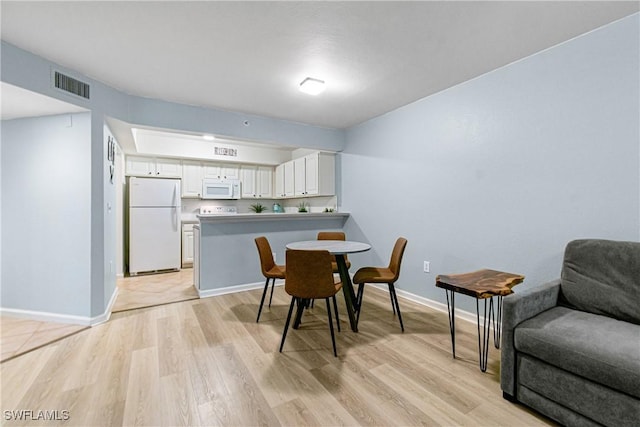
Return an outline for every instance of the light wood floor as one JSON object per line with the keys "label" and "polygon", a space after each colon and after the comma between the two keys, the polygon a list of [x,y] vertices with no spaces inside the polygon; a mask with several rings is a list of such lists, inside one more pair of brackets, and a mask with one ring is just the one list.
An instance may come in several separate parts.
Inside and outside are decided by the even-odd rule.
{"label": "light wood floor", "polygon": [[[406,425],[527,426],[550,425],[549,421],[503,399],[499,385],[499,351],[492,348],[487,373],[480,372],[477,362],[477,333],[475,325],[463,321],[457,322],[457,360],[452,360],[447,315],[401,299],[406,331],[403,335],[391,310],[387,293],[368,287],[358,333],[349,331],[344,306],[340,300],[342,332],[337,333],[338,358],[333,357],[323,301],[316,301],[315,308],[305,312],[300,330],[290,330],[283,353],[277,353],[289,301],[282,287],[277,287],[272,307],[264,310],[259,325],[254,322],[262,290],[252,291],[117,313],[107,322],[1,364],[2,410],[69,410],[69,420],[57,422],[62,425],[208,425],[239,426],[262,425]],[[17,422],[5,420],[4,425],[57,425],[53,422]]]}
{"label": "light wood floor", "polygon": [[145,307],[149,307],[163,304],[196,299],[198,298],[198,294],[193,284],[193,268],[188,268],[175,272],[119,278],[117,279],[118,295],[111,312],[116,312]]}
{"label": "light wood floor", "polygon": [[[119,278],[117,282],[118,290],[118,295],[112,311],[116,312],[188,300],[198,299],[198,295],[193,285],[193,272],[191,268],[186,268],[174,273]],[[2,314],[0,318],[0,363],[88,328],[87,326],[82,326],[51,322],[45,322],[18,318]]]}

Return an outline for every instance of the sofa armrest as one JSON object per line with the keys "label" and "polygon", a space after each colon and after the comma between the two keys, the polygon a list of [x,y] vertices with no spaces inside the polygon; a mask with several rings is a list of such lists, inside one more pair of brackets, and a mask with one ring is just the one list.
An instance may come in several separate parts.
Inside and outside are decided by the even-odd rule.
{"label": "sofa armrest", "polygon": [[560,286],[560,278],[537,287],[526,289],[522,292],[509,295],[503,299],[501,358],[501,386],[504,397],[510,400],[517,398],[515,381],[516,355],[514,344],[514,330],[517,325],[530,318],[557,305]]}

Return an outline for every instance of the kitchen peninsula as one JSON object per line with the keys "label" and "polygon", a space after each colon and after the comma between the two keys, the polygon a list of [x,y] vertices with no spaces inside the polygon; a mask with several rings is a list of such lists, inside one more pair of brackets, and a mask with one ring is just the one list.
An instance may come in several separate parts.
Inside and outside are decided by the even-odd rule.
{"label": "kitchen peninsula", "polygon": [[215,215],[198,215],[199,223],[194,226],[194,281],[200,297],[224,294],[264,285],[254,239],[259,236],[266,236],[270,243],[277,263],[284,264],[285,245],[290,242],[315,239],[319,230],[342,230],[350,214],[341,212],[319,213],[274,213]]}

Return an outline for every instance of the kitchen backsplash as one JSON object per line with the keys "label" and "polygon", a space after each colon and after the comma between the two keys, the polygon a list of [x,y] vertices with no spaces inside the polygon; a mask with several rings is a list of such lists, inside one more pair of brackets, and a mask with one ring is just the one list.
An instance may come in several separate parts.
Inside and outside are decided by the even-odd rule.
{"label": "kitchen backsplash", "polygon": [[298,207],[300,203],[305,202],[308,212],[322,212],[327,208],[337,210],[337,196],[329,196],[325,197],[314,197],[295,199],[297,198],[287,199],[249,199],[227,200],[204,200],[187,198],[182,200],[182,210],[183,214],[198,214],[201,206],[236,206],[238,213],[251,213],[250,206],[254,204],[259,203],[267,207],[267,212],[272,212],[272,207],[275,202],[279,203],[284,209],[286,213],[294,213],[298,212]]}

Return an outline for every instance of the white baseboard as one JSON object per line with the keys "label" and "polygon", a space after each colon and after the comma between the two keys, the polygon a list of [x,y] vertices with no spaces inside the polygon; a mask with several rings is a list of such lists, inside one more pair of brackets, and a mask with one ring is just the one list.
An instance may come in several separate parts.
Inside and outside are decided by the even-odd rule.
{"label": "white baseboard", "polygon": [[[447,305],[400,289],[396,285],[396,294],[411,301],[448,314],[448,310]],[[470,312],[456,308],[455,313],[455,317],[462,320],[473,323],[475,326],[477,323],[477,315]],[[380,290],[388,292],[388,286],[384,284],[368,284],[368,286],[374,286]],[[484,320],[484,317],[480,317],[481,325]]]}
{"label": "white baseboard", "polygon": [[[242,292],[257,289],[264,289],[264,281],[246,284],[208,290],[198,290],[199,297],[202,298],[217,296],[238,292]],[[444,313],[448,313],[447,305],[409,292],[396,287],[396,294],[411,301],[428,307]],[[477,324],[477,318],[476,314],[456,308],[455,315],[458,319]],[[388,286],[384,284],[369,284],[366,286],[373,286],[385,292],[388,292]],[[284,285],[284,280],[276,280],[276,286],[280,286]],[[481,325],[484,319],[481,315],[480,319]]]}
{"label": "white baseboard", "polygon": [[0,308],[0,314],[4,314],[25,319],[38,321],[80,325],[87,326],[94,326],[105,322],[109,320],[111,314],[111,310],[118,294],[118,288],[116,287],[113,293],[106,310],[103,314],[93,317],[80,316],[38,311],[16,309],[4,308]]}
{"label": "white baseboard", "polygon": [[[200,298],[204,298],[228,294],[232,293],[241,292],[257,289],[264,289],[265,282],[256,282],[247,284],[231,286],[222,288],[211,289],[201,290],[199,289],[197,290]],[[285,282],[282,280],[276,280],[275,286],[282,286]]]}
{"label": "white baseboard", "polygon": [[0,308],[0,314],[32,320],[47,322],[52,322],[90,326],[91,318],[82,316],[69,315],[63,314],[38,311],[4,308]]}
{"label": "white baseboard", "polygon": [[90,323],[91,326],[95,326],[108,321],[111,315],[112,309],[117,297],[119,290],[120,289],[116,286],[104,313],[98,316],[91,318]]}

